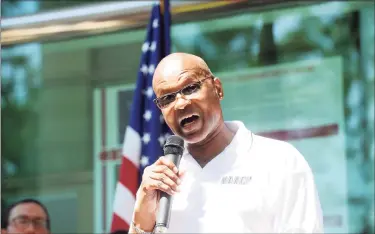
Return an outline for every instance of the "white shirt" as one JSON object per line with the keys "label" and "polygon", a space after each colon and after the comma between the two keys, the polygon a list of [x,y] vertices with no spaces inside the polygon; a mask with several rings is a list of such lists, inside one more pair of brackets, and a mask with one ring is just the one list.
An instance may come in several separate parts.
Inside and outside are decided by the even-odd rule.
{"label": "white shirt", "polygon": [[312,173],[308,164],[298,150],[288,143],[258,136],[247,130],[243,123],[236,121],[226,123],[230,126],[236,125],[239,127],[231,143],[202,169],[186,150],[180,162],[180,168],[184,168],[187,172],[180,186],[181,192],[175,195],[173,199],[170,223],[168,233],[280,233],[284,232],[291,233],[323,233],[322,212]]}

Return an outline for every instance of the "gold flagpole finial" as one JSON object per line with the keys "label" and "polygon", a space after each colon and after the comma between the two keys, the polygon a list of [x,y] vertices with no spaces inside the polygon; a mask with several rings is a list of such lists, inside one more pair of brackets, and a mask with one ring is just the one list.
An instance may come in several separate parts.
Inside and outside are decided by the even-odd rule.
{"label": "gold flagpole finial", "polygon": [[160,8],[160,13],[163,14],[164,14],[164,0],[159,0]]}

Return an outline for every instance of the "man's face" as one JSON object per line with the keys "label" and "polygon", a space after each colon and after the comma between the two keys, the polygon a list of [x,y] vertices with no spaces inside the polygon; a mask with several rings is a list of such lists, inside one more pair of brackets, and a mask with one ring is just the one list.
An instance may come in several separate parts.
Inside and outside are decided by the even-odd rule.
{"label": "man's face", "polygon": [[[176,62],[173,66],[169,65],[162,71],[160,76],[155,81],[154,86],[154,90],[158,98],[165,97],[173,101],[163,108],[161,108],[165,121],[174,133],[180,136],[189,143],[198,143],[203,141],[209,134],[213,132],[218,125],[222,116],[220,102],[222,94],[222,88],[220,80],[217,78],[210,77],[210,72],[197,66],[193,63],[184,61]],[[172,93],[183,90],[177,94]],[[170,97],[168,96],[174,94]]]}
{"label": "man's face", "polygon": [[16,233],[19,234],[45,234],[49,233],[46,225],[47,223],[47,216],[43,209],[38,205],[34,203],[24,203],[16,206],[12,209],[9,218],[9,224],[7,228],[7,233],[10,234]]}

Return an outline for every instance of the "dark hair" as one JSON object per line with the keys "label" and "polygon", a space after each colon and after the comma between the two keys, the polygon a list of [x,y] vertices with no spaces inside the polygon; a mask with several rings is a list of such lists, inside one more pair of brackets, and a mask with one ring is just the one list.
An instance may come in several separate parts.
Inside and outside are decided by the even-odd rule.
{"label": "dark hair", "polygon": [[117,230],[110,233],[111,234],[128,234],[128,230],[124,230],[120,229],[121,230]]}
{"label": "dark hair", "polygon": [[48,231],[49,230],[51,225],[50,222],[50,217],[47,208],[42,203],[35,199],[28,198],[16,202],[12,204],[5,210],[4,215],[2,218],[3,222],[3,228],[7,228],[9,224],[9,221],[10,215],[13,209],[17,206],[21,204],[32,203],[33,203],[40,206],[43,210],[45,213],[47,217],[46,223]]}

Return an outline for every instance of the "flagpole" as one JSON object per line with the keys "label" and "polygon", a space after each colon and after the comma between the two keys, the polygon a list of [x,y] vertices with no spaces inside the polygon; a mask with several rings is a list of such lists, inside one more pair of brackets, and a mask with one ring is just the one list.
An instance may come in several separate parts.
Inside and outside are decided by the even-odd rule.
{"label": "flagpole", "polygon": [[164,12],[164,0],[159,0],[160,8],[160,12],[163,16]]}

